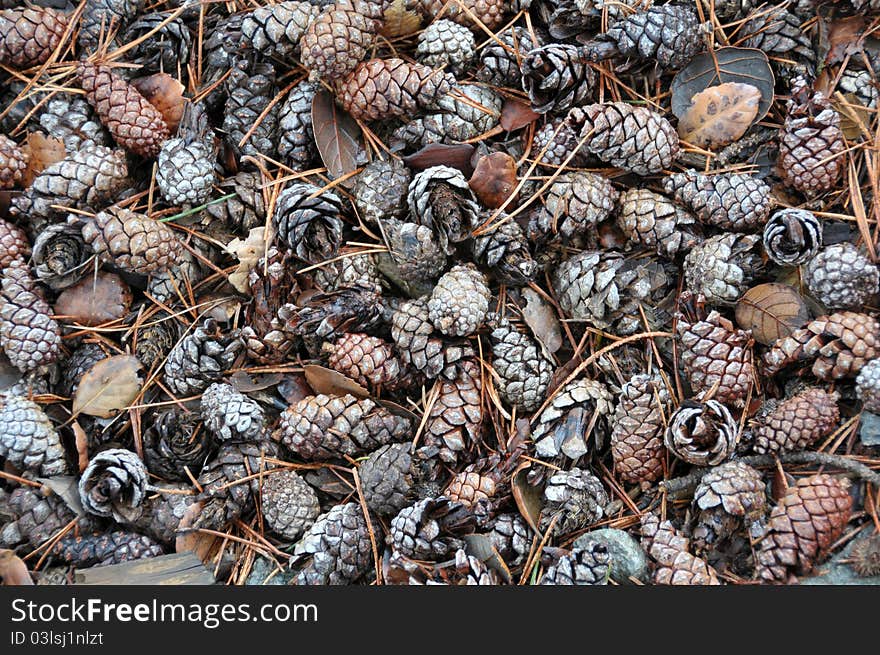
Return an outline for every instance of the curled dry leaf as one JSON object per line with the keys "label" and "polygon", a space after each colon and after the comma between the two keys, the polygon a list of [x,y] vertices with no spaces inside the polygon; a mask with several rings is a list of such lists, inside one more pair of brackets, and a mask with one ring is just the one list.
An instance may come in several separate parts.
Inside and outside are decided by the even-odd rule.
{"label": "curled dry leaf", "polygon": [[513,472],[511,486],[512,495],[520,513],[529,525],[537,534],[542,534],[538,528],[540,516],[543,504],[541,490],[528,482],[528,472],[531,464],[525,461]]}
{"label": "curled dry leaf", "polygon": [[332,95],[324,89],[320,89],[314,95],[311,112],[315,143],[330,178],[336,179],[356,170],[362,151],[362,132],[360,127],[352,117],[337,106]]}
{"label": "curled dry leaf", "polygon": [[55,313],[64,320],[87,326],[97,326],[124,318],[129,312],[132,302],[132,293],[129,286],[116,274],[100,271],[95,275],[90,275],[65,290],[59,295],[55,305]]}
{"label": "curled dry leaf", "polygon": [[500,124],[505,131],[514,131],[524,127],[530,124],[539,118],[540,114],[535,113],[532,109],[530,103],[514,98],[508,98],[505,101],[501,111]]}
{"label": "curled dry leaf", "polygon": [[748,290],[738,301],[735,311],[736,321],[740,328],[751,331],[756,341],[764,345],[770,345],[780,338],[786,337],[809,321],[810,315],[804,299],[794,287],[779,283],[767,283],[758,285]]}
{"label": "curled dry leaf", "polygon": [[834,19],[829,26],[828,37],[828,50],[825,60],[826,65],[833,65],[841,62],[849,55],[856,55],[862,48],[862,36],[866,26],[865,16],[855,15],[847,17]]}
{"label": "curled dry leaf", "polygon": [[88,443],[88,438],[85,431],[76,419],[71,425],[75,438],[75,443],[77,454],[77,463],[79,472],[82,473],[87,467],[89,462]]}
{"label": "curled dry leaf", "polygon": [[471,161],[475,150],[474,146],[469,144],[444,144],[434,143],[426,146],[411,155],[405,157],[401,160],[410,168],[418,172],[437,165],[445,165],[460,170],[464,175],[469,177],[475,170]]}
{"label": "curled dry leaf", "polygon": [[142,366],[136,357],[129,355],[116,355],[97,362],[81,379],[73,399],[73,412],[74,416],[82,413],[103,418],[110,418],[117,411],[124,409],[135,399],[141,390],[142,382],[139,372]]}
{"label": "curled dry leaf", "polygon": [[247,393],[264,390],[280,383],[285,377],[280,373],[259,374],[251,375],[244,371],[237,371],[229,377],[229,383],[238,391],[242,393]]}
{"label": "curled dry leaf", "polygon": [[194,531],[189,529],[204,507],[204,501],[196,501],[187,507],[178,524],[178,535],[175,541],[175,552],[179,553],[186,552],[192,552],[206,565],[210,564],[211,553],[219,539],[216,535]]}
{"label": "curled dry leaf", "polygon": [[235,238],[226,245],[225,250],[239,259],[238,267],[229,275],[228,281],[240,293],[247,294],[251,291],[248,279],[249,273],[264,255],[266,250],[265,227],[260,226],[250,230],[245,240]]}
{"label": "curled dry leaf", "polygon": [[171,134],[175,133],[182,117],[186,101],[184,97],[185,88],[180,82],[167,73],[155,73],[155,74],[133,80],[132,84],[144,97],[150,103],[161,113]]}
{"label": "curled dry leaf", "polygon": [[516,187],[517,181],[516,162],[509,154],[501,152],[494,152],[479,159],[473,174],[469,180],[469,184],[474,193],[487,208],[497,208],[504,204]]}
{"label": "curled dry leaf", "polygon": [[82,506],[78,486],[78,478],[74,476],[66,475],[64,476],[55,476],[51,478],[35,478],[45,487],[42,491],[43,494],[53,493],[63,500],[66,505],[78,516],[85,516],[85,511]]}
{"label": "curled dry leaf", "polygon": [[66,150],[62,140],[45,135],[41,132],[29,132],[21,149],[28,155],[28,162],[22,183],[24,187],[30,186],[36,176],[48,167],[64,159],[66,155]]}
{"label": "curled dry leaf", "polygon": [[530,288],[526,287],[522,291],[523,296],[526,300],[526,304],[522,311],[523,318],[539,341],[550,354],[555,353],[562,346],[562,339],[559,321],[553,307],[540,295]]}
{"label": "curled dry leaf", "polygon": [[30,586],[34,584],[26,565],[12,550],[6,549],[0,549],[0,577],[4,586]]}
{"label": "curled dry leaf", "polygon": [[754,85],[738,83],[724,83],[707,89],[693,96],[691,105],[680,119],[678,126],[678,133],[683,140],[701,147],[717,148],[738,140],[748,129],[757,115],[761,96],[760,92]]}
{"label": "curled dry leaf", "polygon": [[361,398],[367,398],[370,394],[366,389],[350,378],[334,370],[318,365],[305,365],[303,369],[306,379],[316,394],[339,395],[349,394]]}
{"label": "curled dry leaf", "polygon": [[393,0],[384,13],[383,18],[383,25],[380,32],[384,37],[391,39],[411,35],[420,29],[422,21],[421,15],[417,12],[407,8],[406,0]]}

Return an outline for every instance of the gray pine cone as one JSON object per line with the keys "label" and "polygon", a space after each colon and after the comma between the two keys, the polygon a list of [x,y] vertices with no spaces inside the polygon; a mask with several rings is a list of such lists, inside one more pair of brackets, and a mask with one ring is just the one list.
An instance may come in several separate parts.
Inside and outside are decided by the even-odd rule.
{"label": "gray pine cone", "polygon": [[485,276],[472,265],[468,265],[457,265],[439,279],[427,303],[429,317],[435,328],[447,336],[467,336],[475,333],[485,319],[491,294],[486,284]]}
{"label": "gray pine cone", "polygon": [[548,567],[541,579],[541,585],[606,585],[610,574],[611,556],[605,546],[595,543],[591,548],[576,548],[570,552],[561,556],[555,563]]}
{"label": "gray pine cone", "polygon": [[193,395],[201,392],[221,377],[223,372],[231,367],[242,345],[238,330],[231,330],[225,334],[220,329],[215,319],[207,319],[191,333],[183,337],[168,354],[164,369],[165,381],[173,393],[183,396]]}
{"label": "gray pine cone", "polygon": [[266,421],[261,405],[240,393],[231,385],[223,383],[213,383],[203,392],[201,400],[201,414],[206,428],[212,432],[220,441],[237,440],[260,440],[266,429]]}
{"label": "gray pine cone", "polygon": [[877,293],[880,282],[880,270],[849,241],[827,246],[808,262],[804,267],[803,275],[807,287],[813,297],[828,309],[858,309]]}
{"label": "gray pine cone", "polygon": [[556,471],[547,481],[543,492],[544,502],[540,517],[540,528],[546,532],[555,516],[557,517],[554,529],[556,534],[565,534],[585,528],[603,518],[610,499],[600,480],[587,470],[576,468],[566,471]]}
{"label": "gray pine cone", "polygon": [[765,250],[772,261],[782,266],[793,266],[802,264],[814,257],[822,246],[823,240],[822,225],[820,219],[810,211],[794,208],[787,208],[775,212],[764,227],[763,242]]}
{"label": "gray pine cone", "polygon": [[289,566],[297,572],[293,582],[298,585],[340,585],[355,582],[367,572],[373,562],[371,541],[366,520],[359,503],[351,502],[335,506],[320,516],[296,545]]}
{"label": "gray pine cone", "polygon": [[411,178],[410,170],[399,159],[385,160],[378,159],[368,163],[357,177],[352,193],[355,206],[361,218],[367,222],[378,222],[385,219],[404,219],[407,212],[406,198]]}
{"label": "gray pine cone", "polygon": [[294,470],[281,470],[264,476],[261,488],[262,511],[269,527],[277,534],[291,541],[295,540],[313,525],[320,514],[320,503],[314,490]]}
{"label": "gray pine cone", "polygon": [[0,455],[17,468],[34,472],[46,477],[61,475],[68,471],[64,450],[57,432],[50,419],[36,403],[23,397],[9,396],[0,400]]}
{"label": "gray pine cone", "polygon": [[544,353],[542,348],[532,337],[517,330],[505,319],[491,313],[487,318],[493,329],[490,335],[493,357],[492,365],[498,377],[495,383],[502,400],[526,412],[535,411],[543,401],[553,373],[553,363]]}
{"label": "gray pine cone", "polygon": [[145,498],[148,473],[144,464],[135,453],[124,449],[109,449],[99,453],[93,457],[82,474],[78,487],[81,502],[86,511],[99,516],[111,517],[120,522],[125,522],[135,519],[140,513],[139,507]]}
{"label": "gray pine cone", "polygon": [[689,252],[684,261],[684,272],[687,288],[697,295],[702,294],[709,304],[733,305],[748,287],[756,274],[762,266],[760,256],[756,251],[756,247],[762,239],[758,236],[727,233],[708,238]]}

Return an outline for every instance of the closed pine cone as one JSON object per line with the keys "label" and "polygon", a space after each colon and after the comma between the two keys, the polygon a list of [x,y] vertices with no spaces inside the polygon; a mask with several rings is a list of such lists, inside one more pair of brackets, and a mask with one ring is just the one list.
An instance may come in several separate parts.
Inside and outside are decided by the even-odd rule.
{"label": "closed pine cone", "polygon": [[46,62],[61,42],[69,21],[68,15],[52,8],[34,7],[28,6],[14,9],[5,9],[0,12],[0,64],[19,69],[23,69],[40,65]]}
{"label": "closed pine cone", "polygon": [[349,333],[342,336],[333,344],[325,344],[325,351],[329,353],[328,362],[331,368],[351,378],[366,388],[379,387],[392,388],[399,382],[402,373],[400,362],[390,345],[379,338],[360,333]]}
{"label": "closed pine cone", "polygon": [[61,329],[56,320],[52,318],[53,310],[39,293],[38,288],[26,264],[20,260],[16,260],[3,270],[0,294],[0,342],[10,362],[20,370],[25,372],[46,367],[58,359],[61,343]]}
{"label": "closed pine cone", "polygon": [[15,141],[4,135],[0,134],[0,189],[11,188],[20,183],[22,180],[27,167],[29,157],[18,145]]}
{"label": "closed pine cone", "polygon": [[664,417],[669,415],[670,396],[667,386],[658,375],[640,374],[631,378],[623,385],[612,421],[611,450],[617,475],[625,483],[654,482],[662,477],[665,454],[665,446],[663,441]]}
{"label": "closed pine cone", "polygon": [[483,430],[483,413],[481,396],[482,386],[480,366],[475,361],[465,360],[457,365],[457,375],[451,380],[441,379],[438,395],[430,411],[424,428],[422,453],[429,456],[436,452],[445,461],[453,464],[480,443]]}
{"label": "closed pine cone", "polygon": [[689,541],[674,528],[670,521],[662,521],[654,514],[646,512],[641,518],[642,545],[655,562],[654,579],[655,584],[666,585],[720,585],[716,571],[704,560],[691,554],[689,550]]}
{"label": "closed pine cone", "polygon": [[752,422],[754,438],[754,450],[759,453],[800,451],[805,449],[832,433],[838,424],[840,416],[838,405],[839,393],[835,391],[830,392],[818,387],[813,387],[804,390],[782,401],[769,400],[765,402]]}

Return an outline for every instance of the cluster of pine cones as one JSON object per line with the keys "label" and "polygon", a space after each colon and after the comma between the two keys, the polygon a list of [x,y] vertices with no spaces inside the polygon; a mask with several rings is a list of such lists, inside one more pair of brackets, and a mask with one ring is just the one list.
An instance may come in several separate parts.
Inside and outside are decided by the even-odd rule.
{"label": "cluster of pine cones", "polygon": [[[880,350],[874,234],[876,176],[836,97],[874,130],[880,53],[859,42],[843,61],[824,67],[819,25],[856,14],[877,18],[876,0],[842,0],[820,11],[812,0],[767,7],[751,0],[666,3],[647,0],[288,0],[272,4],[87,0],[82,12],[0,1],[0,341],[9,375],[0,399],[0,546],[40,554],[37,580],[73,580],[70,571],[194,549],[225,583],[252,582],[257,558],[291,584],[656,584],[789,583],[810,574],[875,515],[877,449],[858,440],[859,412],[880,412]],[[679,140],[668,92],[675,73],[707,50],[730,45],[761,49],[777,75],[770,113],[730,146],[713,153]],[[76,392],[103,361],[124,354],[138,358],[142,388],[123,408],[92,412]],[[786,286],[796,299],[769,307],[749,291],[768,281]],[[145,81],[178,81],[185,99],[174,108]],[[876,575],[876,544],[855,549],[859,575]],[[91,314],[66,315],[71,295],[94,295]],[[500,156],[514,176],[487,186],[484,176]],[[76,480],[78,503],[59,492],[64,475]],[[773,320],[775,336],[761,330],[742,315]],[[62,150],[48,165],[39,142]],[[96,290],[113,287],[117,303],[105,302]]]}

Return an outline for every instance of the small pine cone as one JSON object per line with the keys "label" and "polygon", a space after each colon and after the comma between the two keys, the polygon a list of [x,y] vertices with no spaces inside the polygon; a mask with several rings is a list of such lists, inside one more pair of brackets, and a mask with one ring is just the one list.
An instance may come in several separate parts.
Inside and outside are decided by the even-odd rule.
{"label": "small pine cone", "polygon": [[522,77],[522,85],[529,97],[533,111],[540,113],[561,113],[583,104],[596,85],[596,73],[588,64],[581,49],[567,44],[557,43],[538,47],[528,52],[521,61]]}
{"label": "small pine cone", "polygon": [[170,18],[165,12],[143,13],[123,32],[122,39],[123,43],[139,42],[129,53],[130,60],[142,66],[143,74],[170,71],[186,71],[192,45],[192,37],[188,26],[182,17]]}
{"label": "small pine cone", "polygon": [[367,222],[376,222],[389,219],[404,219],[407,212],[406,197],[411,179],[411,172],[398,158],[390,161],[377,159],[367,164],[357,177],[352,192],[355,206],[361,219]]}
{"label": "small pine cone", "polygon": [[838,405],[839,393],[835,391],[829,392],[817,387],[804,390],[782,401],[766,400],[751,423],[754,440],[754,449],[757,454],[802,451],[832,433],[838,425],[840,416]]}
{"label": "small pine cone", "polygon": [[439,279],[428,301],[429,318],[437,330],[448,336],[468,336],[476,332],[485,319],[488,309],[491,293],[486,285],[486,278],[470,263],[469,265],[457,265]]}
{"label": "small pine cone", "polygon": [[0,10],[0,64],[18,69],[24,69],[44,64],[58,47],[67,28],[69,19],[67,15],[55,9],[32,6]]}
{"label": "small pine cone", "polygon": [[59,365],[59,380],[55,387],[56,392],[60,395],[72,397],[76,390],[81,379],[94,365],[109,357],[100,344],[86,342],[77,348]]}
{"label": "small pine cone", "polygon": [[[57,291],[74,285],[89,272],[87,264],[94,255],[91,247],[86,244],[78,227],[64,223],[47,225],[36,237],[33,248],[33,263],[37,279],[52,289]],[[4,241],[0,235],[0,242]],[[16,252],[13,248],[12,253]]]}
{"label": "small pine cone", "polygon": [[94,52],[100,44],[107,41],[108,35],[117,33],[141,12],[145,4],[144,0],[87,0],[82,15],[78,37],[78,43],[81,49],[88,53]]}
{"label": "small pine cone", "polygon": [[812,68],[816,60],[816,53],[807,30],[803,28],[801,19],[783,6],[761,8],[755,11],[752,18],[743,26],[741,35],[743,46],[758,49],[770,56],[782,57],[790,60],[796,58],[805,62]]}
{"label": "small pine cone", "polygon": [[819,560],[823,559],[833,544],[841,535],[851,515],[853,501],[849,491],[850,481],[837,479],[825,474],[818,474],[798,480],[796,486],[789,488],[779,503],[771,512],[767,526],[767,531],[760,543],[757,555],[757,576],[760,580],[771,583],[786,582],[790,574],[808,574]]}
{"label": "small pine cone", "polygon": [[456,77],[460,77],[465,71],[474,57],[476,44],[473,33],[465,27],[445,18],[441,18],[428,25],[419,36],[416,52],[416,60],[432,68],[448,68]]}
{"label": "small pine cone", "polygon": [[94,111],[84,98],[67,93],[59,93],[50,98],[42,107],[39,118],[40,127],[50,136],[62,141],[68,154],[96,146],[106,146],[110,144],[109,136],[97,117]]}
{"label": "small pine cone", "polygon": [[159,153],[156,177],[156,184],[166,201],[173,205],[199,205],[205,203],[210,196],[215,179],[213,153],[209,145],[201,141],[193,141],[183,138],[173,138],[164,143]]}
{"label": "small pine cone", "polygon": [[370,510],[383,517],[394,516],[407,505],[413,484],[411,448],[411,444],[405,442],[382,446],[370,454],[359,466],[358,472],[366,504]]}
{"label": "small pine cone", "polygon": [[856,574],[861,577],[871,577],[880,575],[880,536],[875,535],[860,539],[854,543],[849,555],[850,565]]}
{"label": "small pine cone", "polygon": [[752,11],[757,3],[753,0],[716,0],[715,7],[715,12],[718,17],[724,21],[731,21],[735,19],[744,17]]}
{"label": "small pine cone", "polygon": [[231,330],[224,334],[214,319],[208,318],[192,332],[181,339],[169,353],[164,366],[164,376],[165,382],[173,393],[182,396],[198,394],[220,378],[225,370],[231,368],[242,345],[239,339],[238,330]]}
{"label": "small pine cone", "polygon": [[435,107],[438,112],[409,121],[394,132],[392,139],[394,143],[400,142],[412,148],[416,148],[434,143],[447,143],[466,142],[492,130],[498,125],[503,104],[503,97],[490,88],[475,84],[457,84],[452,92],[442,96],[435,102]]}
{"label": "small pine cone", "polygon": [[0,189],[8,189],[13,187],[21,182],[27,167],[29,157],[18,145],[15,141],[4,135],[0,134]]}
{"label": "small pine cone", "polygon": [[765,485],[760,472],[748,465],[738,461],[731,461],[713,468],[704,475],[694,493],[694,504],[698,511],[697,524],[693,531],[694,546],[701,550],[728,538],[744,525],[748,526],[755,522],[763,520],[767,507]]}
{"label": "small pine cone", "polygon": [[329,367],[347,376],[366,388],[380,388],[393,389],[400,380],[402,372],[400,362],[392,346],[380,338],[361,333],[349,333],[343,335],[332,344],[325,344],[325,351],[329,354],[328,361]]}
{"label": "small pine cone", "polygon": [[816,318],[803,328],[796,330],[788,336],[777,340],[764,356],[765,374],[773,375],[791,364],[816,358],[811,370],[818,379],[827,380],[855,377],[866,363],[880,355],[880,324],[874,317],[856,312],[843,311]]}
{"label": "small pine cone", "polygon": [[27,257],[31,254],[31,249],[25,232],[18,227],[6,221],[0,220],[0,270],[4,269],[11,265],[14,261],[25,261]]}
{"label": "small pine cone", "polygon": [[720,585],[715,571],[706,561],[688,552],[689,542],[673,526],[669,520],[662,521],[654,514],[647,512],[641,516],[641,525],[642,547],[655,560],[654,583],[661,585]]}
{"label": "small pine cone", "polygon": [[63,446],[52,422],[39,405],[23,397],[9,396],[0,400],[0,456],[17,468],[37,473],[45,478],[67,473],[68,469]]}
{"label": "small pine cone", "polygon": [[669,424],[664,436],[665,445],[673,455],[684,461],[697,466],[713,466],[722,463],[732,455],[736,447],[738,434],[738,424],[726,406],[714,399],[701,402],[686,399],[669,418]]}
{"label": "small pine cone", "polygon": [[[291,89],[280,108],[278,116],[278,153],[284,163],[288,164],[295,170],[306,170],[317,154],[314,137],[311,111],[314,97],[318,87],[317,83],[305,81]],[[308,3],[295,1],[288,4],[306,5]],[[273,8],[281,6],[276,4]]]}
{"label": "small pine cone", "polygon": [[247,59],[237,59],[232,66],[232,70],[225,83],[228,94],[225,107],[222,131],[226,133],[227,142],[234,152],[239,155],[275,157],[277,143],[279,104],[269,106],[278,92],[275,82],[275,69],[267,62],[253,63]]}
{"label": "small pine cone", "polygon": [[542,404],[553,374],[553,362],[547,357],[539,344],[530,336],[516,330],[507,319],[499,319],[494,315],[489,315],[489,321],[494,329],[490,334],[493,357],[492,365],[498,377],[493,380],[503,401],[525,412],[532,412]]}
{"label": "small pine cone", "polygon": [[310,297],[303,307],[285,306],[285,329],[290,330],[292,334],[308,339],[315,336],[330,340],[334,339],[348,332],[370,332],[376,329],[384,319],[384,308],[382,296],[374,286],[353,285],[328,293],[317,293]]}
{"label": "small pine cone", "polygon": [[124,271],[144,275],[167,269],[180,261],[183,245],[176,235],[166,224],[142,214],[118,207],[111,207],[104,211],[98,212],[92,220],[73,214],[68,220],[70,224],[81,225],[84,240],[104,262],[111,264]]}
{"label": "small pine cone", "polygon": [[422,14],[430,20],[442,12],[443,17],[475,30],[479,29],[475,21],[476,17],[485,28],[492,30],[502,24],[508,5],[508,0],[464,0],[459,4],[448,5],[445,0],[415,0]]}
{"label": "small pine cone", "polygon": [[73,567],[80,568],[98,567],[160,556],[164,554],[162,546],[147,536],[125,531],[112,531],[107,533],[82,536],[68,536],[63,538],[53,546],[51,553]]}
{"label": "small pine cone", "polygon": [[480,52],[480,67],[477,72],[477,78],[481,81],[497,87],[518,87],[522,81],[521,62],[528,52],[534,49],[537,45],[533,40],[528,30],[522,27],[516,26],[504,30],[496,35],[499,41],[491,40]]}
{"label": "small pine cone", "polygon": [[19,260],[15,260],[2,272],[2,289],[0,289],[0,343],[11,364],[23,372],[40,369],[49,365],[57,360],[61,344],[61,330],[59,324],[52,317],[52,309],[39,293],[37,286],[26,264]]}
{"label": "small pine cone", "polygon": [[401,510],[391,521],[387,542],[399,553],[411,559],[439,561],[446,558],[457,549],[463,547],[465,543],[457,536],[470,524],[470,518],[464,506],[440,495],[437,499],[427,498]]}
{"label": "small pine cone", "polygon": [[556,516],[555,534],[565,534],[583,529],[600,520],[605,516],[605,510],[609,503],[609,497],[600,480],[587,470],[576,468],[566,471],[556,471],[547,481],[543,493],[544,503],[540,517],[540,528],[545,531],[549,528],[551,522]]}
{"label": "small pine cone", "polygon": [[697,243],[698,239],[694,233],[695,216],[664,196],[646,189],[632,188],[623,192],[620,196],[617,223],[631,243],[654,249],[661,255],[673,259],[678,253],[687,251]]}
{"label": "small pine cone", "polygon": [[112,516],[116,521],[124,522],[137,516],[139,506],[145,498],[148,473],[143,461],[134,453],[124,449],[114,448],[100,452],[92,458],[83,472],[78,485],[80,499],[85,510],[98,516],[108,517]]}
{"label": "small pine cone", "polygon": [[160,484],[151,489],[151,493],[140,506],[141,513],[137,519],[125,525],[169,548],[174,546],[177,538],[181,522],[188,513],[193,500],[191,483],[185,484]]}
{"label": "small pine cone", "polygon": [[9,511],[14,518],[0,530],[0,543],[8,547],[14,547],[23,542],[27,542],[31,548],[36,549],[54,536],[76,518],[76,515],[63,499],[46,488],[36,488],[28,486],[21,486],[11,491],[3,501],[5,509]]}
{"label": "small pine cone", "polygon": [[427,303],[427,297],[404,302],[392,315],[391,335],[395,342],[403,364],[423,373],[429,378],[436,378],[449,369],[454,372],[453,364],[475,354],[468,345],[447,344],[443,339],[434,335],[434,328],[429,318]]}
{"label": "small pine cone", "polygon": [[586,45],[586,50],[594,62],[617,55],[642,59],[654,59],[664,68],[681,68],[705,47],[703,26],[695,10],[691,7],[680,5],[664,5],[651,7],[617,21],[600,37]]}
{"label": "small pine cone", "polygon": [[880,270],[849,241],[827,246],[806,264],[803,271],[804,281],[811,295],[828,309],[859,308],[878,292],[880,284]]}
{"label": "small pine cone", "polygon": [[671,166],[679,152],[679,140],[677,132],[663,116],[649,109],[620,102],[594,104],[575,108],[570,111],[567,118],[568,122],[579,129],[581,139],[585,137],[584,148],[603,161],[638,175],[646,175],[657,173]]}
{"label": "small pine cone", "polygon": [[573,151],[576,151],[569,161],[567,166],[576,167],[584,167],[587,163],[587,157],[585,153],[579,146],[579,138],[577,130],[562,117],[556,117],[535,131],[532,143],[531,157],[536,160],[540,159],[539,163],[544,166],[554,168],[563,165]]}
{"label": "small pine cone", "polygon": [[295,547],[289,566],[297,573],[293,583],[299,585],[341,585],[354,583],[368,571],[373,562],[372,545],[369,529],[360,504],[355,501],[332,507],[329,511],[319,516]]}
{"label": "small pine cone", "polygon": [[258,441],[262,439],[266,428],[266,420],[261,405],[237,391],[232,385],[221,383],[212,383],[202,394],[200,410],[205,426],[220,441],[236,440],[241,441]]}
{"label": "small pine cone", "polygon": [[388,3],[384,0],[339,0],[327,5],[319,15],[312,20],[299,41],[302,65],[308,70],[313,81],[321,78],[332,80],[345,77],[363,60],[375,42],[385,8]]}
{"label": "small pine cone", "polygon": [[748,287],[755,275],[762,267],[761,259],[756,247],[762,239],[757,236],[732,233],[723,233],[709,238],[694,247],[687,255],[684,261],[684,270],[687,289],[694,293],[703,295],[709,304],[733,305]]}
{"label": "small pine cone", "polygon": [[463,241],[469,237],[472,229],[477,225],[480,208],[463,174],[457,169],[440,165],[428,168],[415,175],[408,189],[407,200],[412,220],[432,229],[438,237],[440,246],[448,254],[453,254],[454,250],[450,244]]}
{"label": "small pine cone", "polygon": [[477,510],[481,507],[487,505],[500,489],[502,483],[497,473],[493,470],[482,473],[475,470],[475,465],[470,465],[461,472],[453,476],[442,494],[454,502],[461,503],[465,508]]}
{"label": "small pine cone", "polygon": [[138,325],[137,316],[134,317],[136,325],[133,330],[132,335],[134,341],[133,352],[147,371],[152,371],[157,364],[164,363],[165,358],[180,338],[180,325],[176,319],[165,312],[161,311],[144,318]]}
{"label": "small pine cone", "polygon": [[174,408],[159,412],[145,427],[143,436],[144,448],[144,459],[150,473],[160,478],[172,481],[190,481],[191,477],[187,473],[187,469],[193,477],[199,476],[204,463],[210,459],[216,449],[210,434],[202,426],[197,414]]}
{"label": "small pine cone", "polygon": [[355,118],[364,121],[386,120],[396,117],[407,117],[419,110],[432,108],[441,97],[450,92],[452,81],[449,75],[440,69],[433,69],[422,64],[410,63],[398,58],[372,59],[359,64],[337,84],[336,95],[341,107]]}
{"label": "small pine cone", "polygon": [[131,85],[108,66],[81,60],[77,65],[77,73],[81,87],[86,92],[85,96],[118,145],[145,158],[153,158],[157,156],[163,144],[169,137],[169,130],[161,113],[152,105]]}
{"label": "small pine cone", "polygon": [[712,397],[720,402],[742,406],[755,378],[751,334],[734,326],[732,322],[714,310],[707,314],[703,298],[684,291],[679,300],[683,311],[677,314],[677,331],[681,344],[680,358],[693,394],[699,396],[712,392]]}
{"label": "small pine cone", "polygon": [[462,454],[473,450],[475,445],[481,442],[483,430],[482,389],[481,371],[479,364],[471,360],[465,360],[457,365],[458,375],[452,380],[441,379],[439,391],[424,425],[422,453],[430,457],[435,451],[443,461],[453,464],[457,463]]}
{"label": "small pine cone", "polygon": [[800,78],[793,83],[792,97],[788,105],[788,113],[780,134],[779,156],[778,167],[784,182],[798,191],[809,194],[829,191],[834,187],[845,165],[846,144],[840,125],[840,115],[831,105],[831,101],[821,92],[811,92],[804,79]]}
{"label": "small pine cone", "polygon": [[537,418],[537,424],[532,431],[532,437],[536,444],[536,455],[542,458],[552,458],[563,456],[576,460],[585,455],[589,449],[589,442],[592,436],[601,444],[608,432],[608,418],[613,410],[613,397],[604,385],[594,380],[578,379],[561,387],[554,393],[550,403]]}
{"label": "small pine cone", "polygon": [[508,565],[515,566],[521,563],[528,556],[532,541],[532,533],[527,523],[519,514],[511,513],[498,516],[493,522],[491,531],[487,535],[496,551]]}
{"label": "small pine cone", "polygon": [[856,389],[858,397],[862,400],[864,410],[876,414],[880,414],[880,359],[875,359],[870,361],[862,367],[856,379]]}
{"label": "small pine cone", "polygon": [[663,439],[665,419],[669,414],[670,396],[667,386],[658,375],[640,374],[630,378],[622,387],[617,406],[612,421],[611,450],[616,472],[620,480],[627,483],[653,482],[663,477],[665,450]]}
{"label": "small pine cone", "polygon": [[349,254],[336,261],[332,262],[314,271],[314,281],[324,292],[331,292],[356,286],[374,289],[380,293],[386,283],[371,254]]}
{"label": "small pine cone", "polygon": [[228,178],[219,184],[219,197],[235,194],[230,198],[220,201],[213,201],[204,209],[211,220],[221,221],[232,231],[246,234],[250,229],[264,224],[266,215],[265,200],[260,186],[262,182],[261,174],[257,172],[241,171],[232,177]]}
{"label": "small pine cone", "polygon": [[837,73],[841,76],[836,86],[844,95],[851,94],[855,96],[858,102],[868,109],[875,109],[880,98],[880,92],[873,83],[874,77],[873,73],[856,66],[848,67]]}
{"label": "small pine cone", "polygon": [[547,192],[543,210],[538,214],[537,225],[543,233],[558,233],[567,239],[585,234],[599,223],[605,220],[615,208],[619,195],[609,180],[595,173],[581,172],[560,174]]}
{"label": "small pine cone", "polygon": [[763,242],[766,253],[771,260],[780,266],[794,266],[802,264],[814,257],[822,246],[823,240],[822,225],[820,219],[810,211],[794,208],[787,208],[775,212],[764,227]]}
{"label": "small pine cone", "polygon": [[342,206],[339,197],[333,192],[305,182],[297,182],[285,188],[277,197],[272,221],[277,231],[277,237],[295,251],[298,256],[309,262],[318,262],[333,257],[337,252],[342,240],[343,223],[340,217]]}
{"label": "small pine cone", "polygon": [[409,419],[393,414],[370,399],[358,399],[349,394],[342,396],[319,395],[305,397],[282,412],[275,438],[291,451],[306,460],[323,460],[363,454],[388,443],[404,441],[411,436],[411,424]]}
{"label": "small pine cone", "polygon": [[498,226],[474,238],[472,245],[474,261],[489,268],[496,279],[502,283],[512,286],[525,286],[536,279],[539,268],[529,249],[529,242],[521,226],[502,212],[498,217]]}
{"label": "small pine cone", "polygon": [[606,585],[610,574],[611,556],[604,545],[595,544],[589,548],[575,548],[570,552],[561,556],[555,563],[548,567],[541,579],[540,585],[577,585],[581,586]]}
{"label": "small pine cone", "polygon": [[246,14],[242,19],[240,47],[253,49],[267,57],[276,57],[288,61],[299,54],[299,42],[311,23],[321,11],[318,6],[306,1],[292,0],[269,6],[262,6]]}
{"label": "small pine cone", "polygon": [[708,175],[689,170],[682,173],[673,174],[664,181],[664,188],[675,200],[691,210],[703,224],[726,230],[741,232],[748,232],[762,227],[766,222],[771,210],[770,186],[753,176],[733,173],[714,175]]}
{"label": "small pine cone", "polygon": [[[423,225],[388,219],[382,227],[389,249],[387,256],[387,262],[393,270],[394,274],[404,282],[414,284],[436,280],[446,268],[447,258],[445,250],[441,248],[431,229]],[[380,263],[384,260],[385,256],[380,256]]]}
{"label": "small pine cone", "polygon": [[312,526],[321,512],[318,498],[314,490],[294,470],[282,470],[264,476],[261,487],[261,499],[263,515],[270,529],[287,540],[295,541]]}

